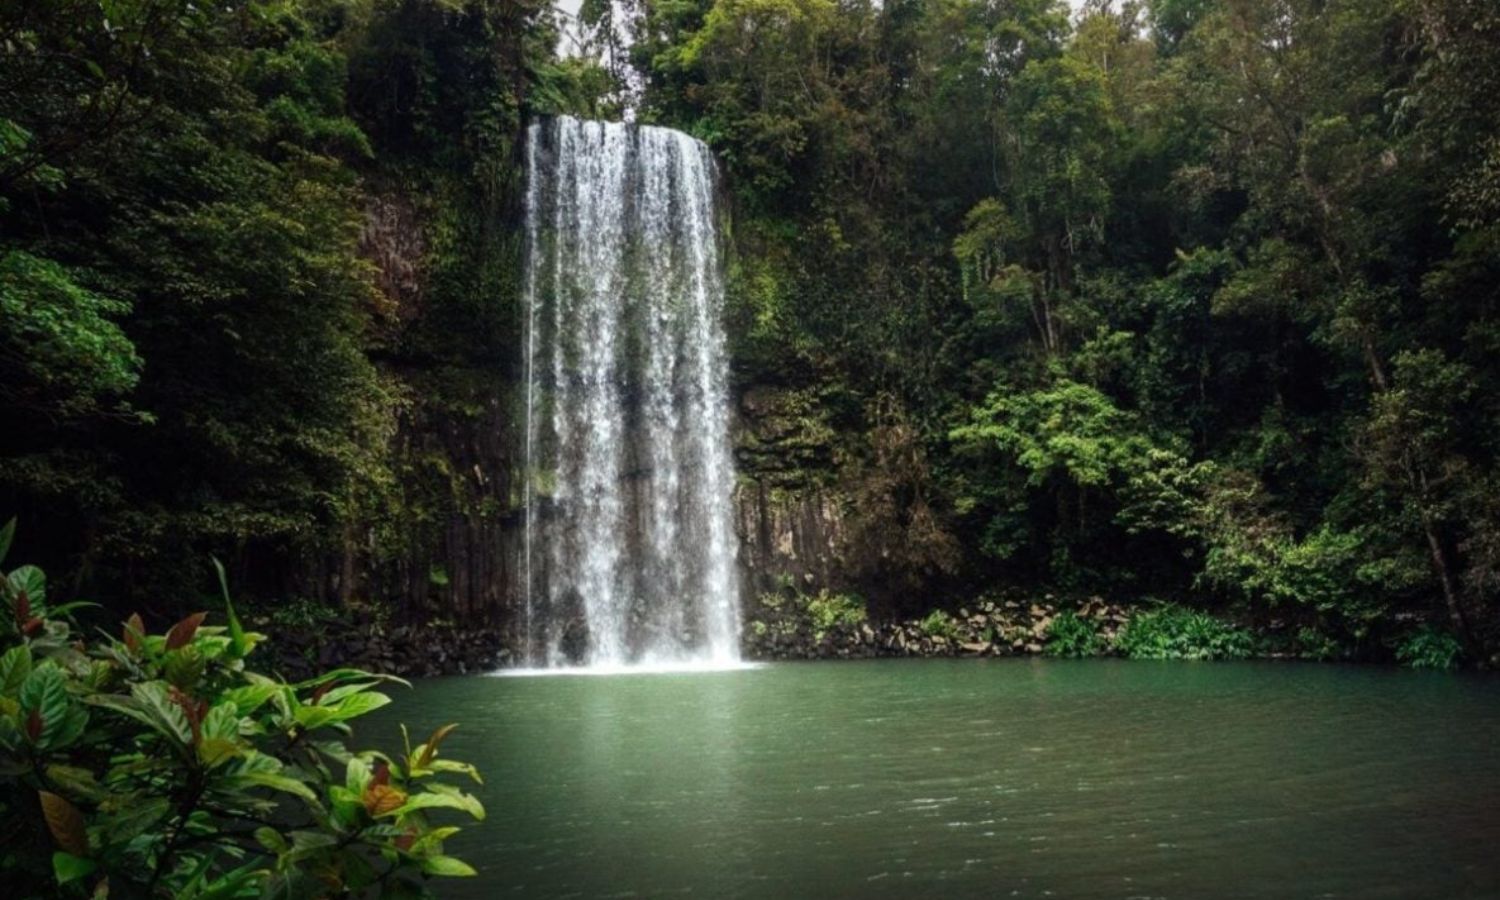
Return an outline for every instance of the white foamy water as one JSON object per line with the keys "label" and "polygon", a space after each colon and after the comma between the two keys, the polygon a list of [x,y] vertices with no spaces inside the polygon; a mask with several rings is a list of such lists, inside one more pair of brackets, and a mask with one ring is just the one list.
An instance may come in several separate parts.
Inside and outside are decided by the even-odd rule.
{"label": "white foamy water", "polygon": [[526,412],[525,660],[549,672],[582,662],[592,674],[628,666],[729,667],[738,664],[739,620],[731,498],[734,476],[729,440],[726,342],[722,326],[723,282],[718,242],[714,163],[705,145],[675,130],[556,118],[530,126],[527,145]]}
{"label": "white foamy water", "polygon": [[642,662],[618,665],[601,664],[578,666],[567,665],[502,669],[489,674],[497,677],[605,676],[632,675],[691,675],[747,671],[764,668],[765,663],[741,662],[720,663],[709,660],[688,660],[658,663]]}

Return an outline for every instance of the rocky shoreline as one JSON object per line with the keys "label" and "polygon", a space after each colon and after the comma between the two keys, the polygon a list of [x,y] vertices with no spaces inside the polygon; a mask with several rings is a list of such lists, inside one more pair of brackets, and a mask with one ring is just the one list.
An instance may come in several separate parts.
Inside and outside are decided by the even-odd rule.
{"label": "rocky shoreline", "polygon": [[354,667],[377,673],[413,678],[485,673],[508,665],[512,655],[504,647],[502,632],[493,628],[462,628],[449,624],[406,625],[387,628],[370,624],[327,627],[314,630],[279,630],[270,646],[276,649],[274,668],[290,681],[305,678],[334,667]]}
{"label": "rocky shoreline", "polygon": [[966,657],[1036,655],[1045,653],[1055,621],[1070,612],[1090,626],[1101,642],[1098,656],[1110,649],[1133,613],[1129,608],[1094,598],[1071,610],[1062,610],[1055,602],[983,601],[953,614],[933,613],[923,618],[873,623],[866,621],[836,621],[822,628],[804,605],[756,603],[749,613],[743,640],[745,657],[756,661],[909,657]]}
{"label": "rocky shoreline", "polygon": [[[1282,621],[1251,627],[1176,606],[1115,604],[1101,599],[982,599],[952,613],[936,610],[922,617],[870,622],[862,601],[855,597],[821,592],[815,596],[764,594],[746,603],[741,653],[749,661],[1030,656],[1214,659],[1256,658],[1326,660],[1355,658],[1349,654],[1307,643]],[[516,664],[502,631],[493,627],[461,627],[448,622],[394,626],[349,617],[294,627],[273,627],[263,619],[253,624],[275,635],[273,669],[294,682],[340,665],[411,678],[485,673]]]}

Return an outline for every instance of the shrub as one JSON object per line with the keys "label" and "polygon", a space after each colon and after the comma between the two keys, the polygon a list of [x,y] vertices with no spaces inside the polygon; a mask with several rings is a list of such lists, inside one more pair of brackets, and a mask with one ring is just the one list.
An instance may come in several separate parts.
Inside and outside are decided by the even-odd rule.
{"label": "shrub", "polygon": [[1044,651],[1050,656],[1077,658],[1099,655],[1104,650],[1104,644],[1102,639],[1090,623],[1070,610],[1061,613],[1054,617],[1048,627],[1048,636]]}
{"label": "shrub", "polygon": [[786,598],[783,594],[776,592],[766,592],[759,595],[758,600],[759,604],[764,608],[773,612],[780,611],[786,603]]}
{"label": "shrub", "polygon": [[858,625],[868,620],[864,601],[860,596],[849,594],[833,594],[825,590],[807,600],[807,610],[812,626],[815,640],[822,640],[828,631],[836,627],[848,627]]}
{"label": "shrub", "polygon": [[1342,655],[1342,649],[1337,641],[1318,628],[1304,626],[1299,629],[1296,636],[1295,647],[1299,656],[1305,659],[1325,661],[1337,658]]}
{"label": "shrub", "polygon": [[[243,629],[224,590],[227,626],[206,626],[204,612],[187,616],[162,634],[149,633],[138,614],[127,619],[119,635],[84,641],[69,619],[77,604],[48,605],[45,576],[37,567],[24,566],[0,578],[0,799],[0,830],[7,838],[0,864],[12,896],[166,896],[182,898],[278,896],[432,896],[422,882],[429,875],[473,875],[471,867],[443,853],[443,842],[458,829],[432,823],[431,813],[445,808],[483,819],[480,801],[437,778],[452,773],[480,780],[472,766],[439,757],[439,746],[453,726],[445,726],[398,757],[348,748],[349,722],[390,702],[376,687],[400,680],[342,668],[294,685],[250,671],[245,660],[263,636]],[[0,562],[9,544],[14,522],[0,533]]]}
{"label": "shrub", "polygon": [[1238,659],[1250,656],[1255,648],[1253,639],[1247,631],[1206,613],[1192,610],[1173,604],[1167,604],[1149,612],[1140,613],[1131,618],[1117,637],[1117,647],[1126,656],[1135,659]]}
{"label": "shrub", "polygon": [[1405,665],[1415,668],[1450,669],[1456,668],[1463,651],[1459,642],[1452,634],[1429,625],[1425,625],[1399,643],[1396,650],[1397,659]]}
{"label": "shrub", "polygon": [[941,610],[932,610],[920,623],[920,627],[923,633],[929,637],[953,640],[957,638],[959,630],[958,622],[949,614]]}

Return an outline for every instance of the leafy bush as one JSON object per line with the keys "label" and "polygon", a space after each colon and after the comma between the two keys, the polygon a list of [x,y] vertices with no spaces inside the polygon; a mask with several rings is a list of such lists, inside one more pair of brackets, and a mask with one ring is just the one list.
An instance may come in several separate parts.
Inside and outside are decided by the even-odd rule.
{"label": "leafy bush", "polygon": [[857,595],[847,594],[832,594],[825,589],[807,600],[807,611],[812,624],[815,639],[820,640],[833,628],[859,625],[867,620],[867,613],[863,599]]}
{"label": "leafy bush", "polygon": [[1048,627],[1048,636],[1044,651],[1049,655],[1059,657],[1078,658],[1098,655],[1104,650],[1104,642],[1091,624],[1070,610],[1061,613],[1053,618]]}
{"label": "leafy bush", "polygon": [[1325,661],[1337,658],[1342,654],[1342,649],[1337,641],[1319,629],[1311,627],[1302,627],[1297,632],[1295,646],[1298,655],[1305,659]]}
{"label": "leafy bush", "polygon": [[[250,671],[244,661],[264,636],[244,630],[224,590],[228,626],[207,626],[204,612],[188,616],[162,634],[149,633],[138,614],[128,618],[119,635],[85,642],[68,619],[79,604],[49,605],[44,574],[26,565],[1,578],[0,648],[0,832],[6,836],[1,864],[11,896],[237,897],[428,896],[425,875],[474,875],[468,864],[443,854],[443,842],[458,829],[432,823],[430,813],[447,808],[481,820],[485,812],[477,799],[436,778],[446,773],[480,779],[472,766],[439,757],[439,745],[454,726],[446,726],[399,757],[348,748],[349,722],[390,702],[376,687],[392,679],[343,668],[294,685]],[[10,542],[14,522],[0,533],[0,562]]]}
{"label": "leafy bush", "polygon": [[1396,651],[1397,659],[1405,665],[1415,668],[1455,669],[1462,654],[1462,648],[1458,640],[1448,632],[1426,625],[1399,643]]}
{"label": "leafy bush", "polygon": [[1117,647],[1125,655],[1134,659],[1238,659],[1250,656],[1256,647],[1248,631],[1208,614],[1173,604],[1167,604],[1149,612],[1140,613],[1131,618],[1117,637]]}
{"label": "leafy bush", "polygon": [[932,610],[919,624],[923,633],[929,637],[955,640],[958,636],[959,628],[957,620],[947,613],[941,610]]}
{"label": "leafy bush", "polygon": [[325,603],[301,597],[295,597],[264,601],[251,608],[244,617],[253,624],[266,626],[274,633],[314,633],[325,630],[339,622],[341,611]]}

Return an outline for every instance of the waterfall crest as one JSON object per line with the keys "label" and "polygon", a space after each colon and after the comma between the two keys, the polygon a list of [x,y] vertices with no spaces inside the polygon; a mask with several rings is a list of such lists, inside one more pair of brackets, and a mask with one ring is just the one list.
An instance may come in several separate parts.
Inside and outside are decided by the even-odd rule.
{"label": "waterfall crest", "polygon": [[729,441],[726,341],[721,322],[724,290],[718,239],[714,162],[705,145],[675,130],[556,117],[530,126],[527,137],[526,420],[525,652],[531,666],[582,663],[595,666],[738,661],[739,619],[731,497],[734,475]]}

